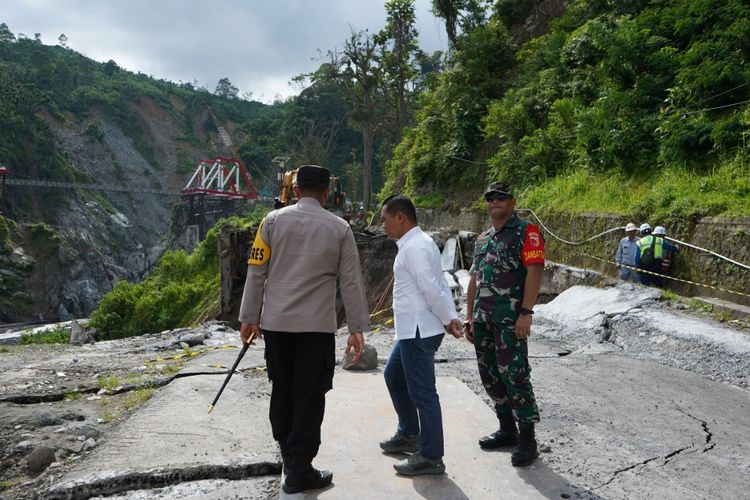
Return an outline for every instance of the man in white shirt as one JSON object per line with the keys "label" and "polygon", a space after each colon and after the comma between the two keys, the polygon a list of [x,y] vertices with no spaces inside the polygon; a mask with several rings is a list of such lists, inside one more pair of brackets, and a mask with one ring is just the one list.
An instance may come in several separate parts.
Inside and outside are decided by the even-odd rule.
{"label": "man in white shirt", "polygon": [[414,452],[409,458],[394,464],[394,468],[398,473],[409,476],[444,473],[445,467],[442,458],[444,451],[441,408],[435,385],[434,358],[446,331],[458,339],[464,334],[457,315],[452,295],[443,275],[440,253],[434,241],[418,227],[414,204],[404,195],[395,195],[385,200],[381,210],[383,228],[389,238],[397,240],[398,251],[393,268],[394,275],[393,308],[396,340],[384,370],[385,379],[398,419],[397,433],[379,445],[387,453]]}

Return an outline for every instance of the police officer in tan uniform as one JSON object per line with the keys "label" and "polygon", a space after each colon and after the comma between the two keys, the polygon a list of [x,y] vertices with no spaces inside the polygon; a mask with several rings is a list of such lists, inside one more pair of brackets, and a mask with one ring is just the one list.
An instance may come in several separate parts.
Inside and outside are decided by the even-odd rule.
{"label": "police officer in tan uniform", "polygon": [[318,452],[325,402],[325,393],[331,389],[335,362],[335,332],[337,328],[335,306],[336,282],[339,281],[350,333],[347,342],[346,353],[353,349],[357,360],[364,348],[363,331],[368,327],[369,318],[358,253],[351,228],[346,222],[321,207],[329,195],[329,170],[318,166],[306,165],[299,168],[295,193],[299,199],[297,204],[270,212],[261,224],[250,252],[248,271],[240,310],[241,340],[246,343],[252,332],[256,338],[264,338],[268,375],[272,385],[270,417],[274,439],[278,440],[284,462],[286,477],[283,488],[286,493],[293,493],[325,487],[332,482],[332,472],[312,468],[312,461]]}

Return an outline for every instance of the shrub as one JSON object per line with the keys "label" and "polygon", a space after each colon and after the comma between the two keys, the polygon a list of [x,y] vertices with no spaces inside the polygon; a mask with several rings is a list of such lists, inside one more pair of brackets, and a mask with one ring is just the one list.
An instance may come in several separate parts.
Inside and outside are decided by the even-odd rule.
{"label": "shrub", "polygon": [[59,326],[53,329],[37,333],[22,333],[20,343],[24,345],[57,344],[68,344],[70,341],[70,328],[68,327]]}
{"label": "shrub", "polygon": [[205,319],[205,315],[219,299],[220,287],[218,236],[224,226],[248,227],[258,223],[268,210],[257,205],[255,210],[246,217],[234,217],[221,220],[207,232],[206,237],[190,255],[180,250],[166,252],[153,271],[142,283],[134,284],[120,280],[111,291],[102,298],[98,307],[91,315],[89,326],[97,328],[104,339],[113,339],[163,331],[180,327],[191,326]]}

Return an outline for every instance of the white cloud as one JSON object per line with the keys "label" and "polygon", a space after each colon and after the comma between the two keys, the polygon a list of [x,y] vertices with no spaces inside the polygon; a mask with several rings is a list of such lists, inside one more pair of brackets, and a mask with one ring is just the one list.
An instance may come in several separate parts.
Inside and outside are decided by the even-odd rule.
{"label": "white cloud", "polygon": [[[315,70],[320,63],[316,58],[319,50],[323,53],[340,46],[350,33],[350,27],[378,31],[385,23],[384,0],[276,0],[271,2],[258,0],[135,0],[122,1],[107,0],[5,0],[0,22],[5,22],[14,33],[24,33],[30,37],[41,32],[44,44],[56,44],[58,36],[63,32],[68,38],[68,46],[98,61],[115,60],[121,67],[172,81],[194,82],[213,92],[219,78],[227,77],[243,92],[252,92],[255,97],[270,101],[278,94],[285,98],[297,91],[287,84],[296,75]],[[420,32],[420,44],[425,51],[444,50],[446,45],[442,24],[429,12],[431,0],[416,0],[417,26]]]}

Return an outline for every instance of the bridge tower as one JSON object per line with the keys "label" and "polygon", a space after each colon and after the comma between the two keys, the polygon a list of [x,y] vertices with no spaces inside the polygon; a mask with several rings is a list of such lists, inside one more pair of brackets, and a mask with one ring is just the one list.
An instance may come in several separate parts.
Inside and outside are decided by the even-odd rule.
{"label": "bridge tower", "polygon": [[188,200],[190,213],[188,224],[198,226],[199,240],[205,238],[206,226],[206,215],[209,207],[216,211],[232,200],[258,200],[258,195],[251,181],[247,170],[241,160],[224,157],[217,157],[209,160],[201,160],[189,181],[181,192],[182,196]]}

